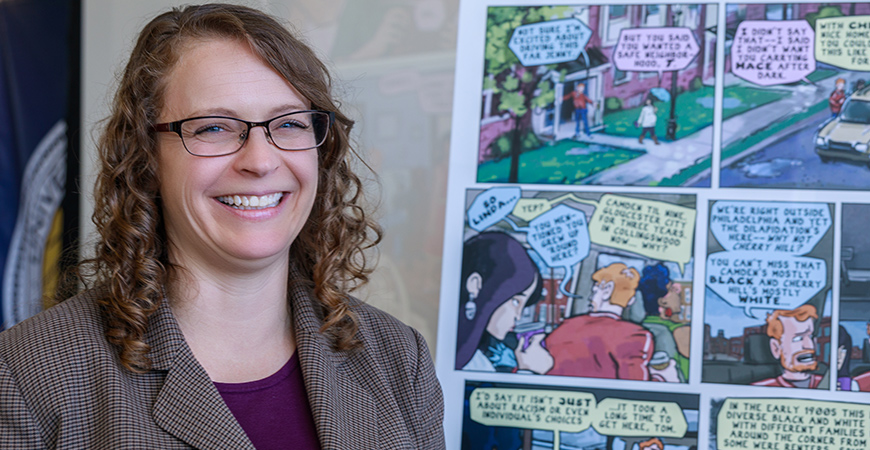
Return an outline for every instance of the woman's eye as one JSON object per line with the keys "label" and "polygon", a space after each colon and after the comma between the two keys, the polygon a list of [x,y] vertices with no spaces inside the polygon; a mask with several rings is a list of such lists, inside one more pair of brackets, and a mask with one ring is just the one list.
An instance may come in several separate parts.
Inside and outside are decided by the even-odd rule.
{"label": "woman's eye", "polygon": [[295,120],[288,120],[280,123],[276,128],[281,129],[294,129],[292,128],[306,129],[307,125],[299,121]]}
{"label": "woman's eye", "polygon": [[211,124],[200,126],[194,130],[194,135],[215,134],[222,133],[230,131],[228,127],[222,124]]}

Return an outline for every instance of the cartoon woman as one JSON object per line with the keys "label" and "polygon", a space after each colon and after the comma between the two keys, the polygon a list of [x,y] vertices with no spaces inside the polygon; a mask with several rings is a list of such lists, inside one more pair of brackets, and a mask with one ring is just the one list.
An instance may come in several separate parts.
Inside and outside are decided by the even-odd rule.
{"label": "cartoon woman", "polygon": [[521,244],[509,235],[499,232],[484,232],[466,241],[464,245],[460,297],[456,368],[464,370],[512,372],[519,370],[527,370],[538,373],[544,373],[552,367],[552,358],[541,343],[545,336],[541,334],[534,335],[527,343],[522,337],[516,350],[507,345],[505,339],[514,328],[524,308],[537,303],[541,297],[542,285],[537,267]]}
{"label": "cartoon woman", "polygon": [[838,333],[837,369],[837,380],[838,390],[849,391],[858,391],[860,390],[857,382],[851,378],[850,369],[852,342],[851,337],[843,326],[838,326]]}

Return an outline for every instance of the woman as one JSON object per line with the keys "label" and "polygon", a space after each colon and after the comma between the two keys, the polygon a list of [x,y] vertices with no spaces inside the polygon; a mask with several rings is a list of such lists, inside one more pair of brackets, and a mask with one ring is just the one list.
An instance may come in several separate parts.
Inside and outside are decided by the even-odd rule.
{"label": "woman", "polygon": [[362,251],[380,241],[380,230],[361,209],[361,181],[349,168],[351,121],[339,111],[331,94],[329,74],[312,51],[272,18],[247,7],[217,4],[186,7],[160,15],[143,28],[124,72],[99,146],[102,166],[97,183],[94,219],[100,235],[95,258],[80,267],[94,287],[0,335],[0,448],[443,448],[442,398],[426,344],[419,334],[390,316],[347,296],[348,290],[366,281],[370,271]]}
{"label": "woman", "polygon": [[527,338],[520,338],[518,345],[506,345],[505,340],[514,328],[524,308],[531,306],[540,300],[542,287],[537,267],[521,244],[507,234],[496,232],[485,232],[471,238],[464,243],[456,363],[456,369],[466,370],[511,372],[519,370],[545,374],[552,366],[552,358],[541,344],[545,336],[542,332]]}
{"label": "woman", "polygon": [[837,389],[847,391],[860,391],[859,385],[851,376],[850,370],[851,360],[852,338],[844,327],[841,324],[838,328],[837,374]]}
{"label": "woman", "polygon": [[636,122],[636,126],[640,126],[642,129],[639,139],[639,143],[643,143],[644,138],[647,133],[649,133],[655,144],[660,145],[655,130],[657,119],[656,112],[657,114],[657,109],[653,103],[652,97],[648,96],[645,101],[645,103]]}

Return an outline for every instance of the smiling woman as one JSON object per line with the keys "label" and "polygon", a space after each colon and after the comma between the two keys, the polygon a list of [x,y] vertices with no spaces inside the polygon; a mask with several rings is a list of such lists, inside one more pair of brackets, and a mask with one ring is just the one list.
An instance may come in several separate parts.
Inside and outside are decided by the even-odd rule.
{"label": "smiling woman", "polygon": [[380,229],[363,210],[361,180],[350,170],[349,121],[332,98],[329,74],[313,52],[271,17],[247,7],[211,4],[176,9],[158,16],[143,29],[124,72],[99,146],[102,167],[96,184],[94,221],[100,234],[94,258],[79,265],[78,276],[88,289],[0,335],[0,446],[4,448],[374,448],[443,448],[442,399],[427,346],[418,332],[347,294],[371,273],[363,252],[380,241]]}

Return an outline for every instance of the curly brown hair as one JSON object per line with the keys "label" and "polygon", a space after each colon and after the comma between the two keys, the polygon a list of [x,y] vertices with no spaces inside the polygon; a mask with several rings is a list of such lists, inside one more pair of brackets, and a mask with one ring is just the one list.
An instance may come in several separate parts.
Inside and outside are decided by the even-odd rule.
{"label": "curly brown hair", "polygon": [[101,166],[96,183],[93,220],[100,235],[93,258],[84,261],[76,267],[77,278],[107,291],[100,301],[106,319],[108,340],[119,349],[121,365],[135,372],[150,368],[149,347],[144,339],[149,317],[158,307],[164,298],[164,288],[179,268],[169,263],[167,238],[162,217],[156,138],[152,129],[162,109],[166,78],[189,41],[203,39],[233,39],[248,43],[253,51],[311,102],[312,108],[335,113],[335,121],[318,153],[318,191],[310,217],[290,248],[290,259],[303,277],[287,282],[307,284],[323,308],[324,323],[321,332],[328,334],[337,350],[356,348],[357,317],[347,303],[347,293],[367,282],[371,269],[364,252],[381,241],[381,229],[364,211],[362,182],[349,165],[355,155],[348,138],[354,121],[342,114],[332,94],[332,80],[327,69],[310,48],[273,17],[242,5],[208,4],[173,9],[156,17],[143,28],[121,77],[110,114],[98,143]]}

